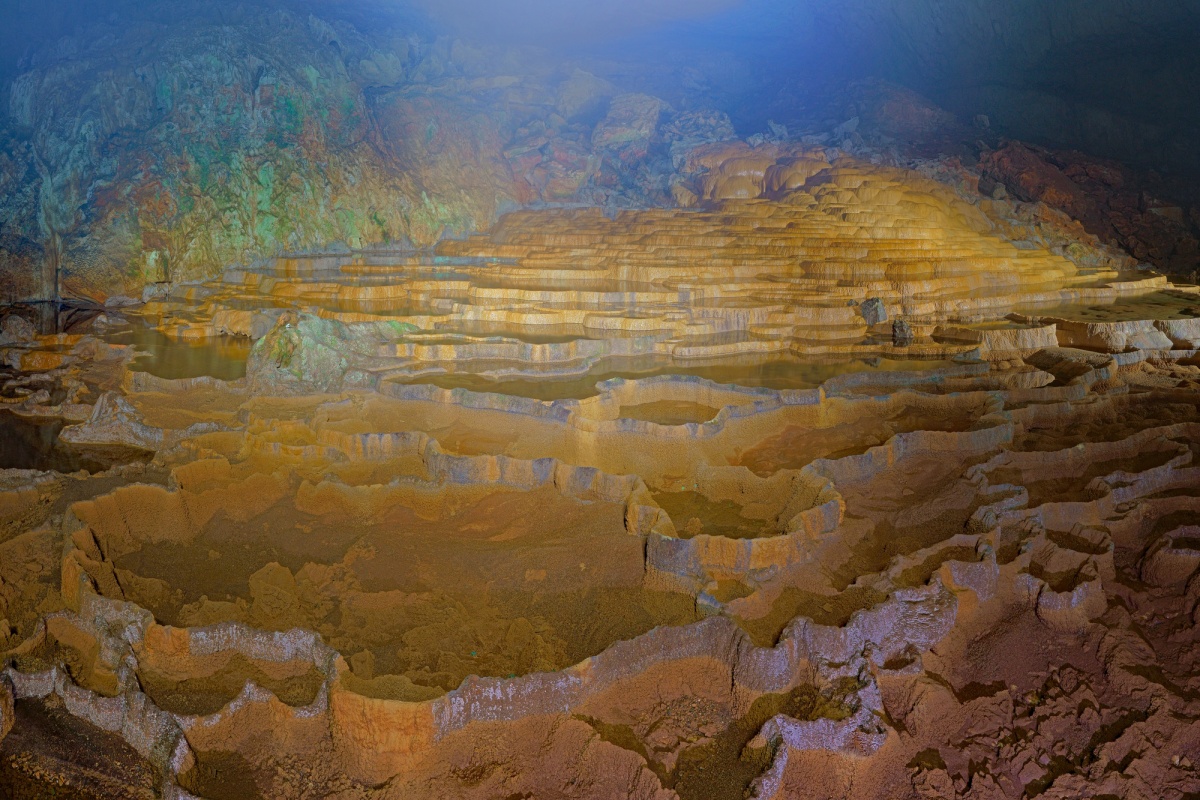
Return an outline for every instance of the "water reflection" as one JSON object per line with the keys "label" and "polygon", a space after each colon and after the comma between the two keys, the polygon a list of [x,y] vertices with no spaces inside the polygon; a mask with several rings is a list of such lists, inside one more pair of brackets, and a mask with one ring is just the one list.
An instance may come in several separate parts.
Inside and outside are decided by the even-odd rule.
{"label": "water reflection", "polygon": [[613,359],[606,362],[606,366],[583,375],[557,379],[552,376],[494,379],[471,373],[449,373],[394,380],[405,383],[433,385],[445,389],[462,388],[479,392],[489,392],[548,401],[586,398],[598,395],[597,384],[611,378],[642,379],[664,375],[693,376],[724,384],[778,390],[802,390],[815,388],[838,375],[863,372],[915,372],[960,366],[962,362],[945,359],[903,359],[863,358],[834,361],[803,361],[795,359],[747,360],[709,364],[689,362],[672,363],[662,358]]}
{"label": "water reflection", "polygon": [[1121,321],[1191,319],[1200,316],[1200,296],[1184,292],[1167,290],[1118,298],[1106,302],[1094,303],[1081,302],[1046,305],[1026,304],[1017,308],[1017,312],[1030,317],[1058,318],[1083,322],[1117,322]]}
{"label": "water reflection", "polygon": [[163,379],[183,379],[209,376],[226,381],[236,380],[245,376],[246,364],[252,345],[250,340],[242,337],[226,336],[211,337],[197,342],[174,339],[141,322],[135,321],[130,327],[106,334],[104,339],[113,344],[131,345],[140,354],[130,364],[131,371],[148,373]]}

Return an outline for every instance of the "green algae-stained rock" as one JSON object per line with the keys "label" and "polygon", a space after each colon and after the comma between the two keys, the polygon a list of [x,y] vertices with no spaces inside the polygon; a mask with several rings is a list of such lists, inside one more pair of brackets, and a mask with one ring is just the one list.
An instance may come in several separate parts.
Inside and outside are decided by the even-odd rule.
{"label": "green algae-stained rock", "polygon": [[[480,50],[449,40],[424,41],[412,31],[386,28],[359,31],[349,24],[220,0],[208,7],[180,4],[170,24],[130,21],[125,29],[101,22],[35,54],[11,87],[7,128],[0,131],[0,301],[66,295],[139,297],[145,283],[211,278],[227,267],[281,254],[388,245],[431,245],[443,237],[488,229],[502,211],[538,202],[639,207],[669,203],[666,147],[681,137],[663,138],[674,113],[657,97],[627,94],[583,72],[557,74],[525,59],[517,49]],[[613,98],[606,117],[593,118]]]}
{"label": "green algae-stained rock", "polygon": [[[47,59],[15,80],[10,97],[14,146],[0,160],[0,254],[0,265],[28,274],[28,261],[61,261],[64,292],[90,295],[137,294],[146,282],[210,277],[227,265],[286,252],[318,250],[336,243],[365,246],[394,242],[432,243],[446,229],[486,228],[500,203],[512,194],[499,152],[506,135],[487,129],[491,122],[477,114],[466,124],[439,124],[448,154],[416,168],[406,163],[407,143],[396,138],[395,103],[389,99],[383,126],[352,68],[363,58],[372,58],[371,76],[393,61],[344,24],[337,29],[337,48],[328,45],[331,26],[280,12],[247,12],[236,28],[183,20],[176,27],[136,26],[117,34],[117,40],[80,36],[72,59]],[[49,291],[34,280],[9,280],[4,288],[13,297]],[[419,128],[435,122],[436,99],[413,111]]]}
{"label": "green algae-stained rock", "polygon": [[377,356],[380,347],[418,329],[411,324],[395,321],[387,321],[347,324],[307,314],[284,313],[267,335],[255,344],[247,364],[247,378],[252,390],[262,394],[288,394],[339,391],[346,388],[370,386],[372,381],[369,370],[380,361]]}

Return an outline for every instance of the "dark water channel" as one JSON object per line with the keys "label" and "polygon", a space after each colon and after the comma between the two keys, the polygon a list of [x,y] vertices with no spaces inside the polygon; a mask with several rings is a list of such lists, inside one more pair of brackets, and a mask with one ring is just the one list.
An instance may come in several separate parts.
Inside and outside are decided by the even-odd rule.
{"label": "dark water channel", "polygon": [[0,469],[28,469],[68,473],[83,470],[94,474],[122,464],[149,461],[154,455],[147,451],[124,447],[78,447],[64,443],[58,437],[65,424],[62,420],[30,420],[5,411],[0,411]]}

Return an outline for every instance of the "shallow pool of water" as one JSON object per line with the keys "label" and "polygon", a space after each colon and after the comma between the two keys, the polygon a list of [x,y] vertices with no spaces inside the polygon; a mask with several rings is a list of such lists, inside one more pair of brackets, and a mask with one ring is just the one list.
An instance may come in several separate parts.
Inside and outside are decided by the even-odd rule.
{"label": "shallow pool of water", "polygon": [[229,336],[213,337],[196,342],[174,339],[143,323],[136,321],[130,327],[107,334],[103,338],[110,343],[131,345],[139,354],[129,365],[131,371],[148,373],[160,378],[173,380],[209,376],[226,381],[236,380],[245,376],[247,360],[253,343],[248,338]]}
{"label": "shallow pool of water", "polygon": [[654,492],[654,501],[672,518],[678,537],[686,539],[702,534],[737,539],[759,538],[777,535],[781,532],[765,520],[752,519],[743,515],[741,506],[730,500],[713,500],[697,491],[675,491],[671,492]]}
{"label": "shallow pool of water", "polygon": [[670,426],[707,422],[715,417],[719,410],[715,408],[691,401],[669,400],[662,400],[652,402],[621,406],[618,414],[619,418],[650,422]]}
{"label": "shallow pool of water", "polygon": [[1033,305],[1027,309],[1018,308],[1019,312],[1031,317],[1051,317],[1084,322],[1110,322],[1155,319],[1190,319],[1200,315],[1200,296],[1174,291],[1165,291],[1118,299],[1107,303],[1074,303],[1039,308]]}
{"label": "shallow pool of water", "polygon": [[779,359],[754,363],[732,360],[719,364],[701,364],[685,362],[668,363],[661,359],[607,360],[604,366],[585,375],[566,378],[550,376],[497,379],[473,373],[451,373],[417,377],[399,382],[432,385],[447,389],[462,388],[478,392],[488,392],[547,401],[588,398],[600,394],[597,384],[613,378],[635,380],[667,375],[690,376],[742,387],[781,390],[810,390],[839,375],[866,372],[923,372],[959,366],[959,362],[946,359],[903,360],[899,359],[847,359],[839,361],[820,362]]}

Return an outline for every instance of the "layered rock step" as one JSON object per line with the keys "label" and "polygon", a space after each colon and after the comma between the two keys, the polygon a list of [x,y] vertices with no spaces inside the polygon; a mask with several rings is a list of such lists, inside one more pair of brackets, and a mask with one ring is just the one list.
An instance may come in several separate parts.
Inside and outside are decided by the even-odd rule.
{"label": "layered rock step", "polygon": [[[610,215],[594,208],[524,210],[506,214],[491,232],[439,243],[431,253],[401,255],[381,253],[282,259],[261,268],[228,270],[223,279],[151,309],[171,335],[205,337],[222,331],[261,338],[283,307],[346,323],[387,322],[398,326],[396,340],[379,351],[406,371],[586,373],[604,359],[651,357],[670,362],[768,356],[821,357],[900,352],[910,356],[951,356],[971,349],[934,336],[941,327],[998,320],[1017,310],[1029,313],[1077,304],[1109,303],[1168,287],[1164,277],[1120,271],[1124,262],[1098,254],[1072,260],[1033,239],[1013,239],[1013,225],[953,190],[915,172],[839,157],[828,163],[823,155],[750,151],[727,147],[698,158],[696,208],[633,210]],[[898,319],[913,335],[891,336]]]}

